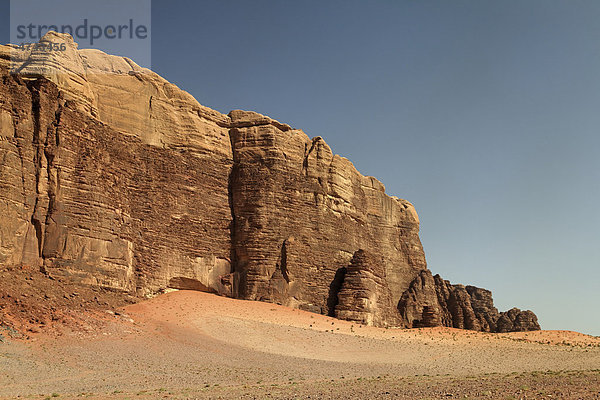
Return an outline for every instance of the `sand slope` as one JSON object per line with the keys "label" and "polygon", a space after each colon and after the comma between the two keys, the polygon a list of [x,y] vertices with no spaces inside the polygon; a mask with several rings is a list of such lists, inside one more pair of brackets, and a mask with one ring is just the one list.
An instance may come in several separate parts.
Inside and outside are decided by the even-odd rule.
{"label": "sand slope", "polygon": [[[230,299],[200,292],[178,291],[126,307],[118,315],[106,314],[109,321],[100,330],[88,332],[66,332],[57,338],[35,334],[33,342],[0,344],[0,396],[8,396],[57,393],[64,397],[93,393],[121,397],[128,393],[153,396],[205,396],[237,397],[244,394],[243,385],[250,385],[258,399],[283,384],[305,386],[307,391],[298,393],[332,393],[332,388],[322,382],[346,382],[345,387],[374,388],[377,393],[381,385],[395,387],[401,379],[451,379],[467,382],[472,376],[513,376],[530,371],[588,371],[600,369],[600,339],[573,332],[558,331],[500,334],[481,333],[445,328],[402,330],[365,327],[323,316],[266,303]],[[594,390],[594,384],[598,386],[598,374],[592,373],[583,377],[585,390]],[[283,399],[286,392],[278,388]],[[384,383],[376,384],[378,376]]]}

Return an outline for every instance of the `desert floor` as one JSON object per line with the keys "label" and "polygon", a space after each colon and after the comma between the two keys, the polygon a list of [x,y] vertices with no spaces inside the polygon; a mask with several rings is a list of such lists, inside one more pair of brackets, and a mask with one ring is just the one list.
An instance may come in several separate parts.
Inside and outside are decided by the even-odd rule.
{"label": "desert floor", "polygon": [[541,398],[600,399],[600,338],[564,331],[548,331],[502,334],[481,333],[445,328],[404,330],[367,327],[273,304],[229,299],[201,292],[177,291],[117,310],[107,310],[74,330],[64,330],[57,333],[33,333],[29,340],[7,339],[0,343],[0,397],[51,398],[226,398],[335,399],[358,398],[496,398],[500,399]]}

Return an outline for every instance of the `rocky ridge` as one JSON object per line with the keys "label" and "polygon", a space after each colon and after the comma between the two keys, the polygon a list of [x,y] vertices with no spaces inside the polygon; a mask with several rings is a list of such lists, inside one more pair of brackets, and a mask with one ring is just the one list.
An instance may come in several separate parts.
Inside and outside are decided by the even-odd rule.
{"label": "rocky ridge", "polygon": [[109,288],[148,296],[170,287],[209,291],[232,297],[272,302],[378,326],[452,326],[468,329],[494,331],[539,329],[534,313],[515,310],[500,314],[493,306],[490,292],[469,286],[452,285],[429,272],[419,237],[419,218],[411,203],[386,194],[382,182],[360,174],[349,160],[334,154],[321,137],[309,138],[304,132],[254,112],[235,110],[226,115],[200,105],[192,96],[129,59],[108,55],[96,50],[79,50],[70,36],[49,32],[42,40],[66,44],[66,52],[22,51],[13,46],[0,46],[0,208],[2,212],[0,232],[0,268],[23,265],[43,268],[82,284]]}
{"label": "rocky ridge", "polygon": [[457,284],[453,285],[448,281],[443,279],[438,275],[433,276],[429,270],[423,270],[411,283],[409,289],[404,292],[398,304],[398,309],[406,326],[410,328],[415,327],[424,327],[443,326],[487,332],[502,332],[539,330],[540,327],[534,314],[530,311],[524,311],[514,308],[507,312],[499,313],[494,306],[491,292],[485,289]]}

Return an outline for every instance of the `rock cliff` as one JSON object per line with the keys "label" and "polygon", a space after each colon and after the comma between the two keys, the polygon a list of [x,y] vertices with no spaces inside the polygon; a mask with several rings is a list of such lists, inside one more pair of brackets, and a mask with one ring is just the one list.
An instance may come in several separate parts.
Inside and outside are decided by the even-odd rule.
{"label": "rock cliff", "polygon": [[304,132],[257,113],[237,110],[225,115],[200,105],[192,96],[127,58],[111,56],[96,50],[79,50],[70,36],[50,32],[41,40],[66,44],[65,52],[24,51],[12,46],[0,46],[0,266],[28,265],[43,268],[82,284],[106,287],[147,296],[169,287],[208,291],[239,298],[272,302],[378,326],[444,326],[491,331],[539,329],[534,313],[515,310],[500,315],[494,307],[489,290],[453,285],[429,273],[419,237],[419,220],[412,203],[386,194],[382,182],[360,174],[349,160],[334,154],[321,137],[309,138]]}

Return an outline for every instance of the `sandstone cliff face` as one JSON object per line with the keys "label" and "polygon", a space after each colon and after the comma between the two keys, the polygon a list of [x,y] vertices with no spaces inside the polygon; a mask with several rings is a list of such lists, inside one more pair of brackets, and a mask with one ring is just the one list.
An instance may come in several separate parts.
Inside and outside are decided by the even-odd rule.
{"label": "sandstone cliff face", "polygon": [[[70,36],[50,33],[42,40],[66,43],[67,52],[22,52],[11,46],[0,46],[0,221],[0,265],[38,265],[83,283],[149,295],[168,287],[208,291],[239,298],[268,301],[379,326],[445,325],[477,330],[528,329],[536,316],[512,312],[498,316],[487,290],[454,286],[429,273],[418,234],[420,221],[410,202],[386,195],[384,186],[374,178],[362,176],[347,159],[334,154],[321,137],[311,139],[303,132],[256,113],[237,110],[225,115],[200,105],[192,96],[128,59],[92,50],[79,50]],[[17,74],[7,72],[16,66]]]}
{"label": "sandstone cliff face", "polygon": [[6,264],[44,265],[78,278],[81,282],[149,293],[168,286],[187,287],[181,277],[193,279],[214,291],[231,292],[231,288],[222,288],[220,276],[231,272],[230,212],[227,182],[232,164],[230,142],[227,127],[227,117],[199,105],[189,95],[147,70],[143,70],[125,59],[87,50],[79,52],[69,36],[49,34],[45,40],[66,42],[68,51],[27,55],[19,74],[7,75],[8,59],[21,51],[3,46],[0,50],[3,67],[0,112],[2,122],[0,200],[7,217],[3,219],[0,256]]}
{"label": "sandstone cliff face", "polygon": [[413,206],[406,201],[387,196],[381,183],[374,178],[361,176],[348,160],[333,154],[328,145],[319,137],[310,140],[304,133],[254,113],[235,111],[230,114],[232,121],[231,137],[234,161],[231,182],[233,221],[233,244],[236,266],[236,294],[245,299],[273,301],[318,312],[333,314],[328,304],[336,294],[330,288],[339,269],[348,266],[355,251],[364,248],[382,257],[379,267],[383,269],[393,297],[398,299],[416,274],[427,266],[418,234],[418,219]]}

